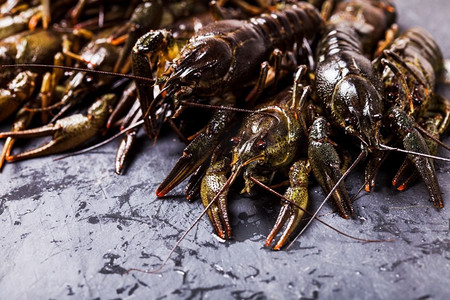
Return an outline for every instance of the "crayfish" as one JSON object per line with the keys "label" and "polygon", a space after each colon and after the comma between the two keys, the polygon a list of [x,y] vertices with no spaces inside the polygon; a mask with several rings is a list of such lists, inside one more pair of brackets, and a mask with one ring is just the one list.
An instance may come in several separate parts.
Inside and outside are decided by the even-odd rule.
{"label": "crayfish", "polygon": [[[6,120],[17,112],[11,132],[0,133],[0,138],[7,138],[2,158],[11,161],[57,153],[81,146],[93,138],[118,128],[126,135],[120,145],[116,160],[116,174],[121,172],[127,156],[131,151],[142,123],[149,138],[156,140],[163,126],[169,124],[187,145],[171,171],[156,189],[156,197],[163,197],[190,176],[186,189],[186,197],[191,201],[199,196],[217,235],[224,239],[233,237],[227,205],[229,188],[243,178],[243,193],[251,193],[255,186],[270,186],[276,178],[289,177],[279,185],[288,185],[281,202],[281,211],[265,242],[269,248],[281,231],[273,249],[279,250],[285,246],[300,226],[308,205],[308,188],[310,172],[346,220],[354,216],[353,204],[344,182],[345,176],[365,157],[367,161],[364,177],[364,188],[368,192],[374,189],[379,168],[391,151],[405,151],[407,156],[392,182],[401,191],[419,177],[423,179],[435,207],[442,208],[444,203],[433,165],[440,139],[450,124],[450,102],[433,92],[444,71],[442,54],[431,36],[422,29],[410,29],[397,38],[396,9],[391,0],[291,1],[200,1],[134,1],[132,7],[126,9],[126,1],[114,1],[106,6],[111,10],[105,15],[103,9],[87,9],[85,1],[60,1],[40,7],[35,0],[30,7],[19,8],[8,17],[16,17],[16,26],[0,28],[0,48],[1,65],[15,65],[21,68],[4,68],[0,76],[0,120]],[[16,138],[53,135],[49,144],[21,154],[10,154]],[[342,141],[357,142],[361,154],[348,169],[349,151],[345,152]],[[64,2],[72,7],[70,20],[63,20],[56,8]],[[42,69],[23,65],[29,63],[50,65],[53,61],[55,70],[44,75]],[[214,109],[213,113],[191,118],[196,107]],[[36,113],[41,113],[43,124],[35,129],[29,129]],[[86,113],[64,116],[80,108],[86,111],[87,103],[91,104]],[[39,15],[46,30],[37,27]],[[29,23],[34,31],[24,31]]]}

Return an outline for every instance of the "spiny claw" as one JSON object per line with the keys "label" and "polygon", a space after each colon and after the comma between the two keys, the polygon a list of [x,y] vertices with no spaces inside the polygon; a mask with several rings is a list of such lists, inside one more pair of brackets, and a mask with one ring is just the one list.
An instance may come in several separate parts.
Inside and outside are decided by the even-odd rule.
{"label": "spiny claw", "polygon": [[397,188],[398,191],[402,191],[404,190],[420,177],[420,176],[418,172],[414,167],[414,163],[413,165],[412,161],[407,158],[406,158],[394,177],[392,181],[392,185]]}
{"label": "spiny claw", "polygon": [[[414,128],[414,122],[403,110],[396,108],[392,108],[389,112],[388,116],[393,122],[393,124],[396,129],[398,134],[402,140],[403,146],[405,150],[420,153],[429,154],[429,150],[426,142],[418,130]],[[432,201],[434,206],[442,209],[444,205],[443,200],[432,159],[422,156],[408,154],[407,158],[413,163],[425,183],[429,193],[431,201]]]}
{"label": "spiny claw", "polygon": [[[202,180],[201,187],[201,192],[200,192],[202,200],[204,206],[207,207],[210,203],[223,188],[227,181],[227,174],[230,169],[230,162],[228,158],[225,158],[211,164]],[[218,197],[216,201],[207,212],[209,218],[218,236],[223,239],[230,238],[232,233],[227,210],[227,200],[228,188],[226,188]]]}
{"label": "spiny claw", "polygon": [[276,244],[273,249],[276,250],[280,250],[286,243],[291,234],[298,226],[304,213],[300,208],[306,209],[308,202],[308,175],[311,170],[310,163],[303,160],[299,160],[292,165],[289,174],[290,186],[285,193],[284,196],[300,207],[296,207],[292,204],[282,200],[282,207],[275,224],[272,230],[266,240],[266,246],[270,247],[272,242],[275,237],[286,224],[286,227],[277,243]]}
{"label": "spiny claw", "polygon": [[185,194],[186,198],[188,201],[192,201],[196,199],[200,194],[201,184],[203,178],[208,168],[208,164],[204,163],[203,165],[199,166],[195,172],[193,173],[188,182],[185,189]]}
{"label": "spiny claw", "polygon": [[[430,135],[426,137],[424,136],[430,154],[434,155],[438,155],[438,143],[432,138],[439,140],[440,134],[444,132],[448,124],[445,120],[445,116],[447,113],[444,111],[436,114],[434,113],[429,114],[426,118],[426,121],[422,124],[422,128]],[[397,187],[397,190],[402,191],[404,190],[418,179],[421,176],[410,159],[406,158],[394,177],[392,181],[392,185]],[[434,97],[436,100],[436,94]],[[444,115],[441,115],[442,112]],[[446,101],[445,99],[442,100]]]}
{"label": "spiny claw", "polygon": [[[339,157],[328,137],[329,125],[323,117],[319,117],[314,121],[309,137],[308,155],[314,175],[317,180],[326,194],[329,194],[339,180],[343,176],[340,166],[341,162]],[[342,181],[332,194],[332,198],[339,210],[342,217],[348,219],[353,213],[353,207],[344,184]]]}
{"label": "spiny claw", "polygon": [[201,165],[206,162],[206,160],[210,158],[225,132],[226,133],[234,112],[228,111],[217,111],[213,116],[211,120],[208,124],[206,130],[200,134],[184,149],[183,154],[179,159],[169,174],[156,190],[156,195],[161,198],[190,175]]}
{"label": "spiny claw", "polygon": [[0,133],[0,138],[12,137],[15,138],[30,138],[42,136],[53,135],[52,140],[46,144],[36,148],[17,155],[8,156],[6,161],[16,161],[40,156],[53,154],[65,151],[77,147],[101,132],[103,130],[112,107],[116,100],[115,94],[106,94],[92,104],[88,111],[87,115],[77,114],[59,120],[52,124],[33,129],[14,132],[15,131]]}

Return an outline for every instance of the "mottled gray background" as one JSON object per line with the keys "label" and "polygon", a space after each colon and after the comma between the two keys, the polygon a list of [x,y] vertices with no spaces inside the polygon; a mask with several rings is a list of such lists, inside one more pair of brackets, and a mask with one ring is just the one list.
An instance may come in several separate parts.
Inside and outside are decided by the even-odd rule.
{"label": "mottled gray background", "polygon": [[[345,220],[332,213],[332,208],[326,205],[323,211],[325,221],[352,235],[370,238],[396,239],[391,243],[362,243],[341,236],[315,221],[290,251],[273,252],[263,246],[264,239],[274,222],[279,208],[279,202],[265,195],[252,198],[241,198],[234,193],[230,204],[235,237],[233,241],[221,242],[213,234],[208,220],[203,219],[181,245],[160,274],[154,275],[140,273],[120,274],[129,267],[150,268],[158,266],[186,228],[202,210],[200,202],[188,203],[183,198],[183,186],[178,187],[167,199],[156,199],[154,191],[180,154],[182,144],[172,136],[165,136],[154,146],[144,139],[138,157],[123,177],[113,174],[114,143],[88,155],[78,156],[55,162],[51,157],[7,165],[0,177],[0,254],[0,298],[35,299],[133,299],[152,298],[165,299],[182,298],[189,299],[210,298],[263,299],[267,298],[322,299],[348,298],[367,299],[446,299],[450,294],[450,231],[449,194],[450,164],[438,163],[437,170],[447,207],[440,211],[434,209],[421,182],[405,192],[399,193],[389,186],[390,177],[382,176],[374,193],[361,195],[355,204],[358,216],[352,220]],[[450,58],[449,0],[410,1],[397,1],[401,28],[417,25],[423,26],[433,34],[446,56]],[[361,184],[361,173],[354,173],[348,181],[352,195]],[[314,207],[325,196],[315,185],[310,192]],[[443,93],[450,98],[450,88]]]}

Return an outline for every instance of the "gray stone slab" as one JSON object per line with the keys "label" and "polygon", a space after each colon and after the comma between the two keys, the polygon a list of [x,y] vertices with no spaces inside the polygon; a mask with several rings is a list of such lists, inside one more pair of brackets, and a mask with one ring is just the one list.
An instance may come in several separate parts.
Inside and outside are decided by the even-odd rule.
{"label": "gray stone slab", "polygon": [[[171,299],[177,298],[192,299],[317,299],[447,299],[450,294],[450,216],[448,206],[439,212],[430,204],[424,185],[420,182],[402,194],[390,187],[388,175],[382,175],[374,193],[361,195],[355,203],[357,217],[347,221],[332,212],[332,206],[326,205],[323,210],[323,220],[351,235],[375,239],[394,239],[389,243],[363,243],[341,236],[315,221],[295,244],[291,251],[274,252],[264,247],[264,240],[275,220],[279,207],[279,202],[264,193],[252,198],[232,194],[230,206],[235,239],[223,243],[213,233],[209,222],[205,217],[186,238],[160,273],[153,275],[135,272],[124,274],[126,268],[152,269],[159,265],[187,227],[203,211],[200,202],[189,203],[183,199],[183,186],[178,187],[166,199],[157,199],[153,192],[181,153],[182,145],[172,134],[161,138],[155,147],[143,137],[138,156],[122,177],[113,173],[113,161],[117,142],[89,154],[56,161],[50,157],[6,165],[0,177],[0,251],[2,258],[0,269],[0,299]],[[446,57],[450,57],[449,19],[450,3],[445,0],[413,1],[397,1],[401,28],[419,25],[430,31],[441,46]],[[450,164],[437,163],[437,172],[447,206],[450,193]],[[361,172],[355,172],[348,181],[350,193],[355,194],[361,184]],[[312,207],[316,207],[325,196],[315,184],[311,189]],[[450,89],[443,89],[446,96],[450,98]]]}

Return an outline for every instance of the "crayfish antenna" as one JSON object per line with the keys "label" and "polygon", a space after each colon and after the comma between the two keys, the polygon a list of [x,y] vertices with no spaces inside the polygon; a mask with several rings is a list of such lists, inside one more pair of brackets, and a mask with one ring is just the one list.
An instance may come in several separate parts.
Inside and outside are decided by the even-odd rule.
{"label": "crayfish antenna", "polygon": [[60,69],[68,71],[75,71],[80,72],[93,73],[108,76],[113,76],[148,82],[154,85],[155,80],[150,78],[128,74],[119,73],[115,72],[103,71],[91,69],[77,67],[73,67],[56,65],[36,64],[27,63],[25,64],[18,64],[10,65],[6,64],[1,66],[3,68],[41,68]]}
{"label": "crayfish antenna", "polygon": [[400,152],[416,156],[434,159],[443,161],[448,162],[450,162],[450,158],[448,158],[442,157],[414,151],[397,148],[382,144],[379,144],[380,148],[384,149],[384,150]]}

